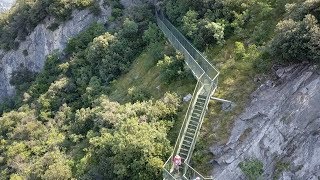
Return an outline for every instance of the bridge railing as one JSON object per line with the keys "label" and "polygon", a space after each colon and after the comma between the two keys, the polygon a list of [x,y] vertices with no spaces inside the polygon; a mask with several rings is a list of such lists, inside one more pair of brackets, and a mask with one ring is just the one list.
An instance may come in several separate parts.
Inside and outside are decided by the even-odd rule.
{"label": "bridge railing", "polygon": [[187,168],[187,172],[183,175],[184,179],[192,179],[201,178],[198,180],[213,180],[213,177],[212,176],[206,177],[205,177],[200,173],[190,166],[190,165],[186,163],[184,164]]}
{"label": "bridge railing", "polygon": [[[167,31],[164,33],[170,36],[168,38],[173,45],[173,46],[185,55],[186,60],[187,64],[190,63],[190,68],[191,70],[195,69],[195,71],[204,71],[209,77],[211,81],[215,81],[219,74],[219,71],[205,58],[203,54],[196,49],[185,37],[180,31],[165,18],[162,12],[158,12],[156,13],[158,24],[163,31]],[[202,73],[203,72],[199,72],[196,76],[198,78]]]}
{"label": "bridge railing", "polygon": [[[171,174],[172,170],[172,157],[178,153],[182,139],[184,134],[187,129],[188,124],[195,104],[197,100],[198,96],[200,92],[207,96],[205,102],[205,106],[207,106],[216,88],[217,88],[219,71],[212,65],[208,61],[201,52],[200,52],[178,31],[164,16],[162,12],[157,12],[156,15],[157,19],[157,23],[160,28],[164,33],[172,45],[179,51],[184,55],[186,63],[191,70],[193,74],[197,79],[197,84],[193,93],[192,99],[190,103],[187,111],[181,128],[171,157],[167,161],[164,166],[164,177],[169,177],[166,179],[174,179],[175,177]],[[188,165],[192,155],[195,144],[195,140],[193,140],[191,147],[192,150],[189,152],[185,161],[183,164],[184,173],[190,172],[198,175],[205,179],[200,174]],[[201,115],[200,126],[197,127],[195,137],[197,137],[200,131],[201,126],[205,115],[205,109]]]}
{"label": "bridge railing", "polygon": [[187,49],[185,49],[183,45],[181,43],[177,38],[160,18],[157,18],[158,24],[159,25],[161,29],[166,35],[168,39],[171,43],[176,49],[184,54],[186,64],[188,65],[192,72],[195,77],[199,80],[202,74],[206,73],[205,72],[199,64],[194,60],[193,56],[189,53]]}
{"label": "bridge railing", "polygon": [[170,173],[172,166],[172,159],[173,155],[171,155],[168,159],[164,165],[164,167],[163,176],[165,180],[176,180],[176,178],[171,174],[173,173]]}

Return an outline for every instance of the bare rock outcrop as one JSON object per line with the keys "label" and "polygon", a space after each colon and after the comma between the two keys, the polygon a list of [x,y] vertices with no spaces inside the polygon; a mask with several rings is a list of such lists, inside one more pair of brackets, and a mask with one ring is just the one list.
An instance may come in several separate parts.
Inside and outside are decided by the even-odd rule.
{"label": "bare rock outcrop", "polygon": [[0,13],[1,13],[11,8],[12,5],[14,4],[15,0],[1,0],[0,3]]}
{"label": "bare rock outcrop", "polygon": [[[251,98],[251,102],[245,110],[236,120],[229,141],[224,145],[211,147],[211,151],[215,156],[214,162],[213,174],[216,180],[237,179],[245,179],[244,175],[239,167],[239,163],[247,159],[258,159],[263,163],[264,167],[263,179],[272,179],[274,178],[290,180],[299,179],[318,179],[320,176],[320,76],[319,69],[312,65],[305,64],[301,65],[295,65],[285,68],[278,69],[276,73],[279,79],[274,82],[264,84],[253,93]],[[276,164],[280,162],[285,162],[288,166],[276,175]]]}

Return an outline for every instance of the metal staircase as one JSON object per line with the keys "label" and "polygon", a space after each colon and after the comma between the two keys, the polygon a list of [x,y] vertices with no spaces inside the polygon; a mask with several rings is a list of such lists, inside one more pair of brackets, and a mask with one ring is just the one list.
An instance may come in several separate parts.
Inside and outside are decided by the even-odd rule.
{"label": "metal staircase", "polygon": [[[157,23],[159,27],[163,32],[173,46],[184,55],[186,63],[191,70],[194,76],[198,80],[195,89],[179,134],[172,154],[164,165],[164,172],[163,176],[165,180],[180,180],[195,179],[197,178],[201,180],[206,179],[212,179],[212,177],[204,177],[189,165],[196,142],[196,140],[199,134],[210,99],[217,87],[219,71],[194,47],[166,18],[160,10],[156,12]],[[174,165],[172,161],[177,154],[182,158],[182,164],[177,169]]]}

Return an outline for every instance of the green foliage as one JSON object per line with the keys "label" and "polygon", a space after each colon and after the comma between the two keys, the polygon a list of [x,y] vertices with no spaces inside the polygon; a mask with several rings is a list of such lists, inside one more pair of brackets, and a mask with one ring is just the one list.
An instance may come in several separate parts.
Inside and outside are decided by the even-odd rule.
{"label": "green foliage", "polygon": [[261,179],[261,175],[263,174],[263,165],[261,161],[255,159],[253,160],[248,160],[240,163],[239,166],[242,171],[246,176],[249,180],[256,180]]}
{"label": "green foliage", "polygon": [[122,36],[127,37],[125,38],[134,37],[136,34],[137,36],[138,29],[138,25],[137,23],[133,21],[128,18],[127,17],[124,21],[123,26],[123,28],[121,32],[120,32]]}
{"label": "green foliage", "polygon": [[146,90],[142,89],[137,89],[136,87],[132,87],[128,89],[128,94],[131,98],[131,102],[141,101],[148,100],[150,97],[149,91],[148,93]]}
{"label": "green foliage", "polygon": [[314,15],[317,19],[319,22],[320,18],[320,14],[319,3],[317,0],[307,0],[303,1],[294,3],[289,3],[285,5],[286,12],[286,16],[290,19],[292,19],[296,21],[298,21],[302,19],[308,14]]}
{"label": "green foliage", "polygon": [[80,33],[75,37],[70,39],[65,50],[68,54],[71,54],[71,52],[77,53],[78,52],[84,50],[93,39],[98,36],[103,34],[106,30],[102,24],[97,23],[93,23],[89,28],[84,31]]}
{"label": "green foliage", "polygon": [[165,82],[169,84],[180,79],[182,79],[188,76],[189,71],[186,69],[184,60],[182,56],[180,55],[173,56],[169,56],[165,55],[163,60],[160,60],[157,64],[157,66],[161,68],[161,77],[163,80]]}
{"label": "green foliage", "polygon": [[246,50],[243,43],[241,42],[235,42],[235,51],[234,49],[235,53],[235,59],[238,60],[242,60],[244,58],[246,51]]}
{"label": "green foliage", "polygon": [[[14,73],[12,83],[21,92],[18,96],[21,100],[14,110],[3,114],[0,118],[0,174],[3,179],[108,179],[161,179],[161,167],[171,151],[171,147],[166,135],[175,120],[180,101],[177,95],[167,93],[161,100],[149,100],[150,96],[142,89],[131,89],[132,103],[120,105],[119,103],[110,101],[106,96],[110,82],[128,70],[135,57],[140,54],[147,44],[152,48],[162,38],[158,29],[149,21],[153,18],[144,15],[152,12],[143,8],[150,8],[144,5],[119,23],[116,33],[107,32],[101,24],[94,23],[89,28],[70,40],[65,51],[66,57],[57,52],[48,56],[43,70],[36,77],[32,74],[23,69]],[[72,9],[66,1],[58,1],[50,5],[50,10],[63,19],[68,18],[68,11]],[[86,5],[85,1],[74,1],[76,7]],[[12,101],[13,105],[19,101]],[[7,105],[6,110],[11,108]],[[59,10],[63,6],[63,10]]]}
{"label": "green foliage", "polygon": [[275,166],[274,175],[273,179],[279,179],[279,177],[283,171],[289,170],[290,166],[290,163],[286,162],[278,161]]}
{"label": "green foliage", "polygon": [[246,48],[243,43],[239,42],[235,42],[235,50],[234,48],[235,54],[235,58],[236,60],[251,61],[251,62],[257,59],[261,54],[261,52],[260,52],[255,44],[252,44],[250,45]]}
{"label": "green foliage", "polygon": [[155,62],[156,62],[161,59],[163,59],[164,55],[164,50],[163,43],[161,42],[157,42],[149,44],[148,49],[149,49],[149,53],[150,53],[154,61]]}
{"label": "green foliage", "polygon": [[187,35],[190,37],[194,36],[195,34],[198,30],[198,25],[197,27],[198,22],[198,18],[199,14],[195,11],[191,10],[189,10],[183,18],[182,20],[183,24],[183,28]]}
{"label": "green foliage", "polygon": [[15,5],[10,11],[0,15],[0,48],[7,50],[13,49],[19,47],[19,42],[25,40],[26,36],[30,34],[36,26],[40,23],[47,17],[51,17],[55,18],[55,22],[48,27],[50,30],[55,30],[61,22],[67,20],[71,18],[72,10],[77,8],[81,9],[96,5],[96,1],[92,0],[74,0],[70,1],[60,0],[30,0],[26,1],[22,0],[18,0]]}
{"label": "green foliage", "polygon": [[166,128],[162,125],[158,123],[153,124],[139,123],[138,119],[134,119],[132,118],[125,121],[116,126],[115,131],[111,132],[106,129],[101,129],[100,135],[89,140],[90,144],[88,154],[81,162],[80,166],[88,167],[93,166],[97,166],[96,170],[93,167],[84,177],[89,179],[98,177],[99,176],[109,179],[162,179],[161,168],[163,164],[163,160],[171,151],[169,142],[166,138]]}
{"label": "green foliage", "polygon": [[43,93],[47,91],[51,83],[56,80],[57,77],[60,72],[61,72],[59,68],[58,67],[59,62],[60,64],[60,60],[58,56],[58,53],[54,53],[54,54],[48,56],[44,67],[43,71],[38,74],[36,78],[35,83],[32,84],[27,93],[31,94],[35,98],[39,96]]}
{"label": "green foliage", "polygon": [[271,45],[270,52],[273,57],[283,62],[299,62],[306,61],[315,62],[319,62],[320,56],[319,47],[320,49],[320,27],[316,19],[313,15],[306,15],[302,21],[295,21],[291,19],[282,21],[277,25],[277,34],[273,39]]}
{"label": "green foliage", "polygon": [[[22,101],[15,111],[4,113],[0,118],[0,177],[6,179],[161,179],[161,168],[171,150],[167,135],[176,120],[180,100],[176,94],[166,93],[161,100],[149,100],[151,89],[155,91],[155,87],[167,90],[165,86],[180,88],[172,85],[190,76],[190,71],[186,70],[182,55],[176,54],[174,49],[164,45],[163,36],[154,23],[152,13],[147,5],[133,8],[124,14],[119,0],[106,1],[113,9],[113,16],[124,17],[116,19],[119,26],[113,33],[107,32],[101,24],[94,24],[88,29],[69,41],[66,50],[67,55],[63,60],[58,53],[48,56],[44,69],[36,78],[14,76],[13,84],[20,88]],[[167,14],[197,46],[203,49],[207,46],[226,43],[225,47],[207,54],[220,64],[222,79],[219,92],[221,96],[240,97],[245,100],[254,86],[251,80],[254,75],[252,67],[260,68],[271,57],[263,51],[263,47],[273,32],[273,22],[283,2],[256,0],[225,1],[207,0],[192,1],[188,0],[166,0],[164,4]],[[16,48],[18,42],[10,42],[17,38],[22,40],[41,20],[50,15],[57,19],[57,23],[70,18],[70,12],[75,8],[93,7],[90,0],[62,1],[45,0],[31,4],[25,0],[26,9],[19,9],[24,16],[16,15],[16,19],[10,14],[5,18],[0,18],[1,42],[9,42],[2,47]],[[152,67],[150,71],[128,74],[135,84],[129,84],[124,91],[129,98],[121,102],[132,102],[121,104],[112,101],[105,95],[110,95],[110,82],[129,70],[133,60],[148,46],[145,64],[137,66],[147,69]],[[241,162],[239,166],[249,179],[259,179],[263,171],[263,164],[257,160]],[[304,20],[292,18],[295,25],[293,29],[300,33],[299,27],[305,28],[302,32],[313,38],[310,34],[318,31],[315,19],[319,17],[316,10],[300,11],[304,16],[309,13],[314,15],[310,29],[303,25]],[[224,119],[233,115],[222,113],[221,126],[228,135],[228,120]],[[207,160],[203,153],[195,152],[195,161],[200,163]],[[30,26],[28,12],[36,12]],[[140,82],[139,75],[146,75],[146,82]],[[16,25],[27,28],[17,31],[13,31]],[[289,17],[295,13],[297,6],[291,8]],[[156,67],[149,65],[161,59]],[[23,79],[27,79],[28,86],[23,85]],[[212,131],[204,135],[212,136]],[[278,169],[283,169],[284,165],[279,165]],[[200,150],[207,148],[202,144]],[[286,39],[280,42],[291,42]],[[222,75],[228,73],[228,78]],[[116,89],[113,94],[119,94]],[[314,42],[320,42],[315,38]]]}
{"label": "green foliage", "polygon": [[30,71],[24,67],[20,67],[18,71],[13,72],[11,77],[10,84],[16,87],[16,89],[18,92],[19,95],[21,92],[25,92],[30,86],[33,81],[34,81],[36,77],[36,73],[31,71]]}
{"label": "green foliage", "polygon": [[160,30],[155,23],[149,23],[148,27],[149,28],[145,30],[143,36],[143,40],[149,44],[153,43],[157,43],[158,42],[163,41],[164,37],[162,32]]}
{"label": "green foliage", "polygon": [[113,20],[117,19],[123,15],[123,10],[124,8],[120,1],[121,0],[104,0],[104,1],[109,7],[110,5],[112,9],[111,16],[111,20]]}
{"label": "green foliage", "polygon": [[51,30],[52,31],[56,31],[54,30],[58,29],[60,24],[56,22],[54,22],[47,27],[47,28]]}
{"label": "green foliage", "polygon": [[208,23],[205,27],[213,34],[213,36],[217,42],[218,44],[222,45],[224,42],[224,35],[225,25],[223,23],[219,23],[212,22]]}

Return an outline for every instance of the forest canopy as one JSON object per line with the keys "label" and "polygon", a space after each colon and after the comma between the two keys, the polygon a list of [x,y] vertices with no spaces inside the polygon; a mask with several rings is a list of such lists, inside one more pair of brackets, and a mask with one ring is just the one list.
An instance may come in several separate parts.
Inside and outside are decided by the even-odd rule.
{"label": "forest canopy", "polygon": [[[148,63],[159,69],[159,81],[164,86],[191,79],[191,74],[185,65],[183,56],[175,51],[166,41],[156,24],[152,5],[146,3],[125,11],[119,0],[108,0],[104,2],[112,7],[113,11],[108,23],[113,23],[113,29],[108,29],[102,24],[94,23],[69,41],[64,52],[54,52],[48,56],[43,70],[37,74],[22,68],[20,72],[14,72],[11,84],[16,87],[17,95],[13,100],[0,105],[0,179],[162,179],[161,168],[172,151],[170,132],[178,120],[178,114],[181,110],[181,98],[175,92],[163,92],[161,98],[155,99],[144,89],[128,88],[126,92],[131,97],[130,101],[119,103],[110,98],[111,85],[121,76],[130,70],[135,59],[143,53],[149,53]],[[167,16],[195,46],[204,51],[214,47],[219,50],[232,47],[234,57],[220,63],[230,63],[231,70],[242,73],[254,68],[258,70],[268,67],[268,63],[292,63],[304,61],[319,62],[320,56],[320,30],[319,26],[320,12],[318,0],[297,1],[257,0],[164,0],[162,6]],[[12,10],[0,17],[0,47],[7,50],[15,48],[32,32],[35,27],[47,17],[53,17],[56,24],[52,28],[71,18],[72,10],[88,8],[97,14],[97,1],[91,0],[19,0]],[[230,57],[227,52],[224,57]],[[221,84],[231,90],[229,86]],[[241,66],[233,65],[237,63]]]}

